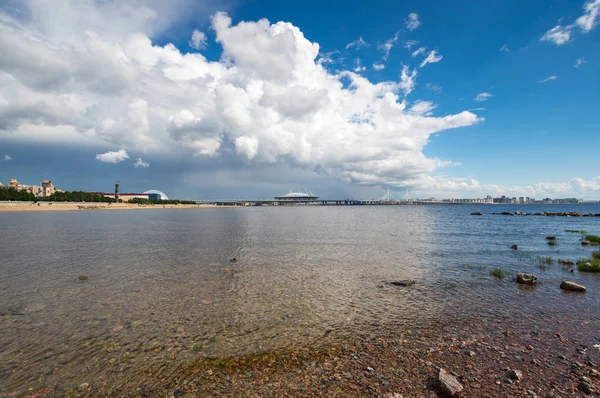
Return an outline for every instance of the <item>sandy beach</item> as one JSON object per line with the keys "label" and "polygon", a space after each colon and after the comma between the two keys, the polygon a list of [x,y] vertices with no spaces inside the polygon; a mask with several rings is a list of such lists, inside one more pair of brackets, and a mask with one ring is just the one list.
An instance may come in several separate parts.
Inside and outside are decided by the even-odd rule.
{"label": "sandy beach", "polygon": [[193,205],[145,205],[121,203],[117,204],[99,203],[49,203],[39,202],[35,204],[11,203],[0,203],[0,212],[40,211],[89,211],[112,210],[131,210],[154,209],[169,209],[204,208],[213,208],[218,206],[205,204]]}

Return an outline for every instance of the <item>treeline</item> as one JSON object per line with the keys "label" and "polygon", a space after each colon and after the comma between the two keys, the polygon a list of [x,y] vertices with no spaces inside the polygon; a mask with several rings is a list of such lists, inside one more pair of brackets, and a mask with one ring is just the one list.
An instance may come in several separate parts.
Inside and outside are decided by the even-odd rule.
{"label": "treeline", "polygon": [[161,205],[165,204],[196,204],[196,202],[195,201],[183,200],[167,200],[149,199],[137,198],[133,198],[127,203],[140,204],[157,204]]}
{"label": "treeline", "polygon": [[11,187],[12,188],[0,188],[0,201],[44,201],[67,202],[93,202],[114,203],[115,199],[92,193],[81,191],[72,191],[58,192],[46,197],[38,197],[31,193],[24,190],[17,190]]}

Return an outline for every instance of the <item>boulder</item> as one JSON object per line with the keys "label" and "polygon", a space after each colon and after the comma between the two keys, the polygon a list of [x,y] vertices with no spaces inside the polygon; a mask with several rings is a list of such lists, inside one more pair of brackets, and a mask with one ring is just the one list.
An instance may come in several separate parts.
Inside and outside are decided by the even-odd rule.
{"label": "boulder", "polygon": [[471,213],[471,215],[478,216],[482,216],[483,214],[482,212],[478,211]]}
{"label": "boulder", "polygon": [[458,380],[444,369],[440,368],[438,375],[437,382],[437,388],[440,393],[446,395],[450,397],[456,397],[460,395],[463,389],[463,387]]}
{"label": "boulder", "polygon": [[509,212],[504,212],[500,213],[503,215],[507,215],[512,216],[513,214]]}
{"label": "boulder", "polygon": [[512,246],[511,244],[511,248],[514,250],[518,250],[518,246],[517,244],[513,244]]}
{"label": "boulder", "polygon": [[546,240],[556,240],[556,236],[546,236]]}
{"label": "boulder", "polygon": [[581,243],[581,245],[586,246],[592,245],[590,244],[592,243],[588,240],[582,240]]}
{"label": "boulder", "polygon": [[393,285],[396,286],[411,286],[415,284],[415,281],[413,280],[402,280],[398,281],[393,281],[389,283]]}
{"label": "boulder", "polygon": [[518,273],[517,276],[517,282],[520,284],[534,285],[537,284],[537,276],[533,275],[534,274],[522,273]]}
{"label": "boulder", "polygon": [[580,292],[584,292],[587,290],[584,286],[571,281],[563,281],[560,286],[561,289],[571,291]]}

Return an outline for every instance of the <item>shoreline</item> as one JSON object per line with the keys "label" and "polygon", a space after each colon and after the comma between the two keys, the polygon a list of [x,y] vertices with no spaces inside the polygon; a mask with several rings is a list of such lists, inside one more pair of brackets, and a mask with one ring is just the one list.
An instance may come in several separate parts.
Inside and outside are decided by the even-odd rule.
{"label": "shoreline", "polygon": [[[71,389],[56,385],[39,385],[32,391],[44,393],[38,396],[177,397],[233,396],[238,397],[360,397],[369,396],[387,398],[423,397],[430,398],[441,397],[437,390],[437,374],[441,368],[454,375],[463,388],[462,397],[536,397],[595,396],[600,389],[600,350],[596,336],[600,321],[595,317],[584,319],[526,313],[515,314],[506,312],[484,317],[470,316],[450,322],[439,320],[428,327],[399,331],[388,325],[389,329],[339,338],[319,344],[292,346],[276,350],[229,357],[201,357],[188,363],[171,363],[167,358],[162,365],[151,367],[140,364],[109,384],[95,382],[92,377],[84,378],[85,382]],[[593,394],[584,394],[585,384]]]}
{"label": "shoreline", "polygon": [[58,203],[52,202],[50,203],[38,202],[38,204],[16,204],[4,203],[0,204],[0,212],[18,212],[41,211],[89,211],[122,210],[166,209],[186,209],[211,208],[224,207],[215,205],[201,204],[196,204],[192,205],[184,204],[176,205],[172,204],[166,205],[147,205],[120,203],[118,204],[113,203],[109,205],[106,203],[96,203],[92,202],[78,203]]}

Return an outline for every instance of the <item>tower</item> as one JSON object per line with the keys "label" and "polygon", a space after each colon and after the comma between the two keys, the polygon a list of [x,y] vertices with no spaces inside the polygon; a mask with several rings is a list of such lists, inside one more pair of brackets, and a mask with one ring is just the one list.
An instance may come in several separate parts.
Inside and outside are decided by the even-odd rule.
{"label": "tower", "polygon": [[119,198],[119,182],[118,180],[115,184],[115,201],[118,202]]}

